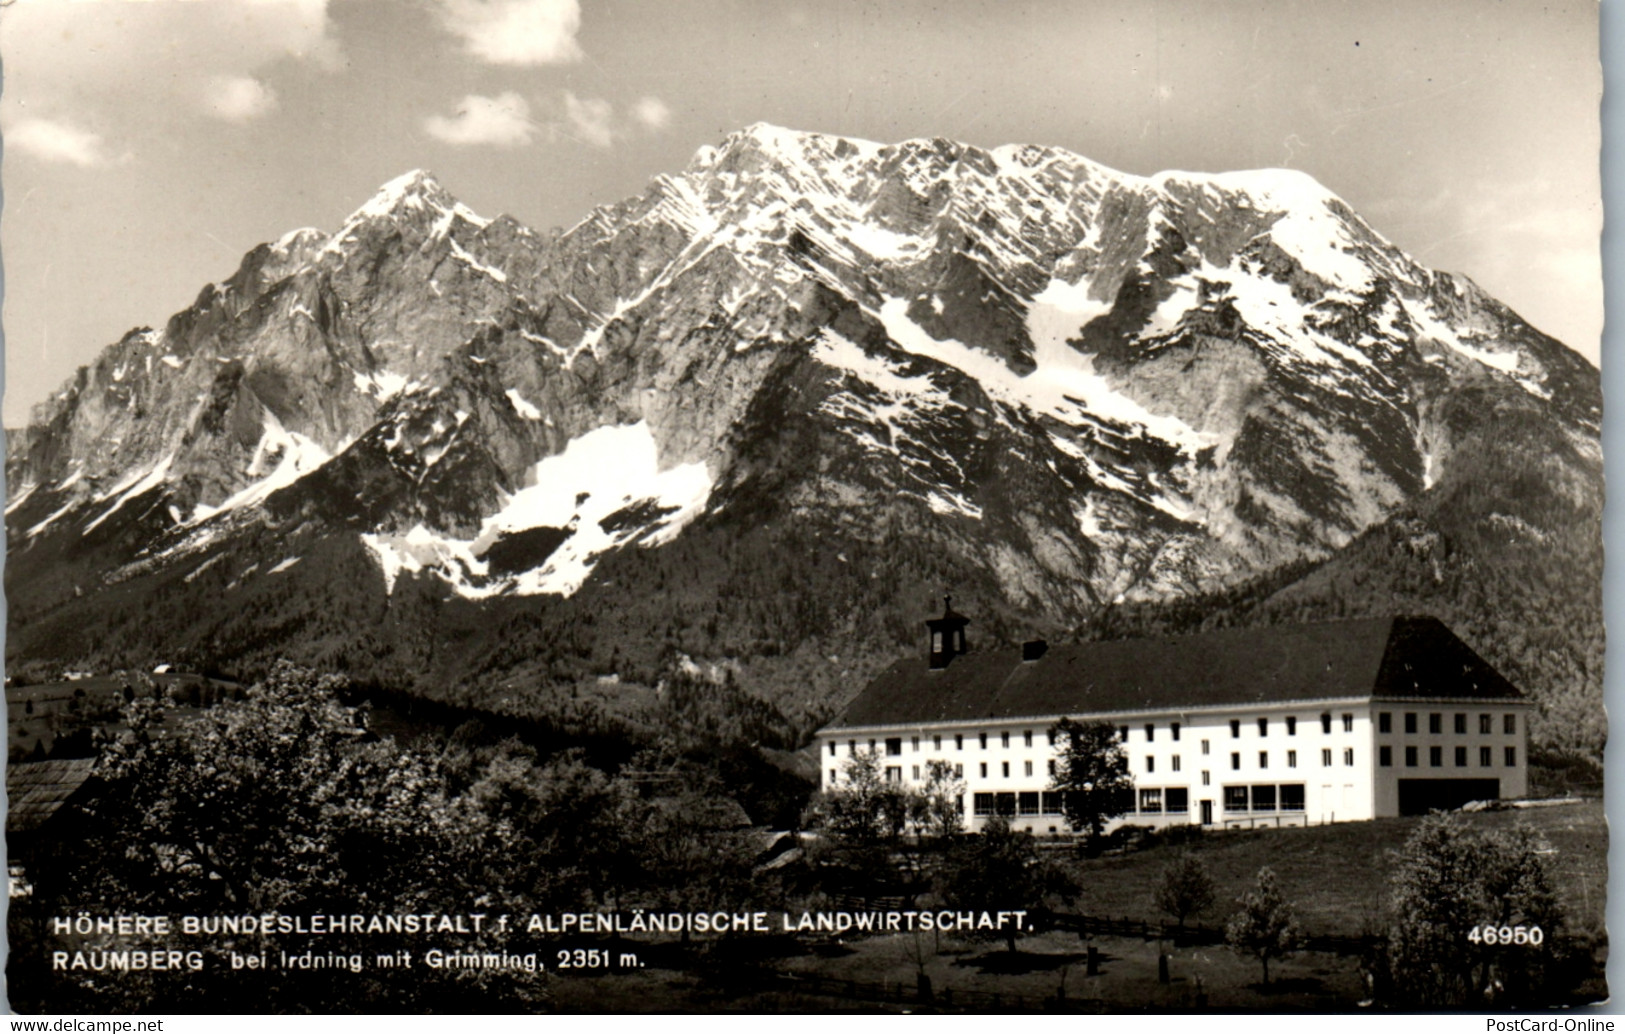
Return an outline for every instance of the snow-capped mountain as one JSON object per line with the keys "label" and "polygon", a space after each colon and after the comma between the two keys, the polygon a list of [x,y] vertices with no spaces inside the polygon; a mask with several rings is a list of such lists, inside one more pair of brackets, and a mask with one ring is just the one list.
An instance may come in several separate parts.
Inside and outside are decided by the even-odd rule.
{"label": "snow-capped mountain", "polygon": [[[305,228],[259,248],[160,329],[133,330],[37,409],[31,427],[8,438],[8,542],[14,654],[164,655],[172,647],[98,629],[93,648],[78,616],[92,600],[260,599],[304,565],[309,582],[339,572],[372,603],[364,627],[422,626],[406,599],[565,608],[619,556],[768,528],[817,539],[828,555],[914,556],[907,578],[973,582],[985,609],[1064,628],[1106,603],[1216,590],[1287,562],[1332,554],[1448,477],[1464,437],[1451,415],[1467,392],[1540,412],[1553,437],[1600,471],[1598,372],[1460,276],[1423,269],[1312,178],[1289,170],[1127,176],[1058,149],[1016,145],[988,151],[940,139],[888,145],[755,125],[699,152],[686,169],[552,237],[471,212],[422,171],[389,182],[332,234]],[[211,656],[247,654],[311,632],[306,614],[239,646],[220,628],[205,635]]]}

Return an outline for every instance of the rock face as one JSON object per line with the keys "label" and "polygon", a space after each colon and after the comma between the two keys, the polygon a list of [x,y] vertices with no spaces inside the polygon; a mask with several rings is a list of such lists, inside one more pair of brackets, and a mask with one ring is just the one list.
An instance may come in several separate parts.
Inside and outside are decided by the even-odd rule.
{"label": "rock face", "polygon": [[[901,549],[900,536],[978,583],[984,606],[1054,627],[1073,624],[1104,604],[1212,591],[1288,562],[1329,555],[1424,493],[1449,472],[1461,437],[1446,414],[1464,390],[1529,406],[1600,475],[1598,371],[1459,276],[1423,269],[1311,178],[1287,170],[1129,177],[1060,150],[1026,146],[987,151],[940,139],[884,145],[755,125],[701,151],[687,169],[549,239],[507,218],[481,219],[420,171],[390,182],[331,235],[306,228],[261,247],[162,328],[133,330],[37,409],[30,429],[9,436],[7,521],[14,656],[145,656],[138,634],[82,633],[91,600],[178,600],[205,583],[221,608],[326,555],[371,602],[374,625],[410,622],[406,600],[468,600],[496,611],[539,596],[564,607],[626,549],[661,550],[697,533],[816,528],[829,552]],[[241,644],[211,638],[211,656],[249,655],[295,637],[296,620]]]}

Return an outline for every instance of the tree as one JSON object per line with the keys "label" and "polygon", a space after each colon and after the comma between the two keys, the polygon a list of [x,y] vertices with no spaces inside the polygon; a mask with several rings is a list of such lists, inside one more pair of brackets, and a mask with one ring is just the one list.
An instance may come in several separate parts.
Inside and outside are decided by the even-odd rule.
{"label": "tree", "polygon": [[944,839],[952,838],[964,829],[963,809],[966,784],[956,773],[952,763],[939,759],[933,759],[926,762],[926,783],[914,800],[914,820],[923,835]]}
{"label": "tree", "polygon": [[[1070,900],[1075,890],[1067,875],[1040,857],[1034,837],[1029,832],[1014,830],[1005,816],[992,816],[983,827],[980,836],[957,841],[940,874],[941,896],[950,908],[969,911],[1004,911],[1023,909],[1032,912],[1042,908],[1047,894],[1055,894]],[[1010,924],[996,933],[1005,939],[1008,950],[1013,953],[1020,931]]]}
{"label": "tree", "polygon": [[[1491,1004],[1515,1004],[1537,989],[1550,1001],[1545,973],[1553,966],[1557,930],[1563,919],[1533,830],[1521,824],[1506,830],[1474,830],[1455,815],[1437,814],[1424,818],[1397,855],[1392,880],[1392,920],[1388,938],[1386,998],[1406,1007],[1471,1008]],[[1540,930],[1540,943],[1501,944],[1500,930]]]}
{"label": "tree", "polygon": [[1184,855],[1168,864],[1163,870],[1159,881],[1153,892],[1153,902],[1159,910],[1175,918],[1178,927],[1182,930],[1186,918],[1199,915],[1212,905],[1215,899],[1215,891],[1213,881],[1200,861],[1192,855]]}
{"label": "tree", "polygon": [[1285,899],[1273,870],[1265,865],[1257,874],[1256,890],[1245,893],[1238,900],[1241,909],[1230,918],[1226,930],[1226,942],[1239,953],[1257,958],[1262,963],[1264,984],[1269,984],[1269,960],[1283,957],[1298,950],[1302,937],[1291,906]]}
{"label": "tree", "polygon": [[[531,848],[465,795],[451,795],[433,760],[370,735],[357,713],[335,699],[341,681],[280,665],[243,700],[164,726],[160,703],[139,696],[126,709],[129,730],[103,746],[97,796],[83,807],[83,836],[37,871],[35,893],[14,918],[12,987],[27,986],[33,1002],[82,1011],[350,1010],[387,1000],[392,1006],[459,1011],[500,1000],[519,1008],[544,999],[546,976],[517,971],[270,969],[235,974],[232,981],[198,981],[183,970],[145,970],[111,982],[92,974],[47,969],[50,950],[69,946],[48,924],[48,917],[86,912],[99,915],[450,914],[487,910],[480,902],[516,899],[503,885],[509,864]],[[257,932],[155,944],[256,954],[287,945],[274,935]],[[341,956],[409,948],[407,941],[340,933],[322,939],[322,951]],[[497,950],[497,936],[480,933],[458,944],[463,951]],[[71,941],[74,949],[130,947],[126,941],[92,939]],[[29,944],[17,949],[19,930]]]}
{"label": "tree", "polygon": [[827,792],[818,806],[825,827],[830,834],[855,846],[867,846],[895,840],[902,834],[911,811],[910,795],[902,786],[884,780],[878,753],[870,750],[856,752],[843,764],[843,777],[834,789]]}
{"label": "tree", "polygon": [[1124,811],[1133,789],[1133,779],[1128,773],[1128,760],[1113,726],[1105,723],[1080,723],[1068,718],[1061,721],[1050,730],[1062,749],[1050,787],[1061,794],[1063,811],[1071,828],[1085,833],[1091,848],[1099,839],[1106,823]]}

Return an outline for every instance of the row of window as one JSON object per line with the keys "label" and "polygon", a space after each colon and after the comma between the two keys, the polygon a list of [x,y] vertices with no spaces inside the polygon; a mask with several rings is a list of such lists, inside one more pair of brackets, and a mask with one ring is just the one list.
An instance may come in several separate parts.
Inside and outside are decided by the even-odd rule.
{"label": "row of window", "polygon": [[[884,740],[884,752],[887,757],[903,755],[903,738],[891,737]],[[937,734],[931,737],[933,750],[939,752],[943,750],[945,735]],[[965,734],[959,733],[952,736],[955,750],[964,751]],[[1023,746],[1030,747],[1034,746],[1034,730],[1023,730]],[[916,753],[922,750],[922,736],[912,736],[911,741],[911,751]],[[980,749],[986,750],[989,745],[989,733],[983,732],[978,735]],[[1005,731],[1000,734],[1001,746],[1007,748],[1011,746],[1011,732]],[[876,752],[881,742],[871,737],[867,744],[869,752]],[[849,754],[856,755],[859,741],[853,739],[848,741]],[[837,755],[837,743],[832,740],[829,744],[829,753],[832,757]],[[1055,744],[1055,734],[1051,731],[1046,734],[1049,745]]]}
{"label": "row of window", "polygon": [[[893,737],[884,741],[885,756],[900,756],[903,752],[903,738]],[[1420,715],[1416,712],[1404,712],[1403,717],[1404,733],[1418,733]],[[1443,730],[1443,713],[1428,713],[1428,734],[1441,735]],[[1454,713],[1453,732],[1459,735],[1468,734],[1468,713]],[[1493,732],[1493,715],[1484,712],[1478,716],[1478,732],[1484,736]],[[1507,735],[1515,735],[1517,730],[1516,714],[1506,712],[1502,717],[1502,732]],[[1393,729],[1392,712],[1379,712],[1378,717],[1378,733],[1391,733]],[[1259,737],[1268,737],[1271,719],[1260,716],[1256,721]],[[1284,720],[1286,735],[1294,737],[1297,733],[1297,716],[1286,716]],[[1346,713],[1340,716],[1343,732],[1353,732],[1355,715]],[[1320,717],[1323,734],[1331,734],[1333,715],[1324,712]],[[1145,723],[1144,728],[1145,742],[1155,742],[1156,723]],[[1240,738],[1242,721],[1233,718],[1229,723],[1232,738]],[[1181,724],[1169,723],[1170,738],[1177,742],[1181,737]],[[1022,731],[1023,746],[1034,746],[1034,729]],[[938,734],[931,737],[933,751],[943,750],[944,735]],[[1010,730],[999,733],[1001,747],[1010,748],[1012,736]],[[965,734],[953,734],[954,750],[964,750]],[[1130,726],[1119,726],[1119,739],[1126,744],[1129,740]],[[989,745],[989,733],[978,733],[979,748],[986,750]],[[922,748],[922,736],[912,736],[911,750],[918,753]],[[849,753],[855,755],[858,749],[858,740],[848,740]],[[832,740],[829,744],[829,756],[837,756],[837,743]],[[868,739],[868,750],[875,751],[880,744],[876,739]],[[1209,741],[1204,739],[1201,744],[1203,754],[1209,753]],[[1046,735],[1049,744],[1054,745],[1055,737],[1052,729]],[[1233,753],[1233,769],[1239,766]],[[1289,767],[1295,767],[1295,760],[1288,760]],[[1177,772],[1179,763],[1177,757],[1173,763]],[[1322,762],[1330,766],[1330,759]]]}
{"label": "row of window", "polygon": [[[1453,732],[1458,735],[1467,735],[1469,726],[1469,714],[1456,712],[1453,717]],[[1434,735],[1443,734],[1443,713],[1428,713],[1428,733]],[[1478,715],[1478,732],[1482,735],[1490,735],[1493,731],[1493,714],[1483,713]],[[1502,730],[1504,735],[1515,735],[1517,731],[1516,714],[1506,712],[1502,717]],[[1404,712],[1404,733],[1413,734],[1418,732],[1418,712]],[[1392,732],[1392,715],[1387,711],[1378,714],[1378,731],[1383,734]]]}
{"label": "row of window", "polygon": [[1061,793],[1054,791],[1020,791],[1016,792],[978,792],[973,795],[973,814],[977,816],[1005,815],[1010,816],[1059,815],[1063,814]]}
{"label": "row of window", "polygon": [[[1322,767],[1332,767],[1334,760],[1334,752],[1332,748],[1323,748],[1320,753]],[[1344,748],[1342,755],[1343,765],[1352,767],[1355,763],[1355,748]],[[1298,752],[1294,750],[1286,750],[1286,768],[1298,768]],[[1258,751],[1258,767],[1265,770],[1269,767],[1270,759],[1268,751]],[[1238,751],[1230,754],[1230,766],[1232,770],[1240,770],[1242,754]]]}
{"label": "row of window", "polygon": [[[1468,767],[1469,748],[1457,745],[1454,749],[1454,767]],[[1429,750],[1429,767],[1443,767],[1443,746],[1431,746]],[[1479,746],[1479,767],[1491,767],[1493,763],[1493,748],[1489,746]],[[1419,749],[1415,746],[1406,746],[1405,751],[1405,767],[1419,767]],[[1506,745],[1503,749],[1504,767],[1517,767],[1517,747]],[[1379,747],[1378,762],[1381,767],[1392,767],[1392,748],[1386,745]]]}
{"label": "row of window", "polygon": [[[1333,727],[1333,715],[1324,712],[1319,718],[1323,734],[1331,734]],[[1287,736],[1297,736],[1297,716],[1285,716],[1284,721]],[[1343,732],[1353,732],[1355,716],[1351,712],[1340,715]],[[1271,718],[1261,717],[1256,720],[1259,735],[1267,737],[1269,733]],[[1147,723],[1143,726],[1145,742],[1155,742],[1156,723]],[[1229,724],[1232,738],[1240,738],[1242,723],[1241,719],[1230,719]],[[1174,742],[1181,739],[1181,723],[1169,723],[1169,731]],[[1128,743],[1131,726],[1123,725],[1118,728],[1120,742]],[[1204,754],[1208,741],[1203,740]]]}
{"label": "row of window", "polygon": [[1186,814],[1189,810],[1189,793],[1187,788],[1179,787],[1169,788],[1142,788],[1138,789],[1137,812],[1141,814]]}
{"label": "row of window", "polygon": [[1222,788],[1225,813],[1292,811],[1305,811],[1305,784],[1286,784],[1266,785],[1227,785]]}

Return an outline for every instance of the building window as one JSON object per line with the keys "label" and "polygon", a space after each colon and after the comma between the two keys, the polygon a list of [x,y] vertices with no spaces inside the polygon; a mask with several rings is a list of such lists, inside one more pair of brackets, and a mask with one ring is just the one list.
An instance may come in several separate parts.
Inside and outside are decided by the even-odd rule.
{"label": "building window", "polygon": [[834,785],[838,780],[838,771],[835,769],[829,769],[829,784]]}
{"label": "building window", "polygon": [[877,743],[876,739],[868,739],[868,751],[872,754],[876,753]]}
{"label": "building window", "polygon": [[1414,746],[1405,746],[1405,765],[1408,767],[1416,767],[1418,764],[1418,748]]}
{"label": "building window", "polygon": [[973,795],[973,813],[978,816],[990,816],[995,814],[996,801],[994,793],[984,792],[978,792]]}
{"label": "building window", "polygon": [[887,766],[885,769],[885,782],[892,784],[902,783],[902,770],[900,766]]}
{"label": "building window", "polygon": [[1018,794],[1018,814],[1030,816],[1040,814],[1040,796],[1038,791],[1023,791]]}
{"label": "building window", "polygon": [[1266,769],[1268,766],[1268,751],[1260,751],[1258,757],[1258,761],[1260,769]]}
{"label": "building window", "polygon": [[1268,733],[1268,717],[1261,717],[1257,719],[1257,723],[1260,737],[1267,737]]}
{"label": "building window", "polygon": [[1127,744],[1129,737],[1129,728],[1127,725],[1119,726],[1119,733],[1120,741]]}
{"label": "building window", "polygon": [[1391,747],[1387,745],[1379,746],[1379,766],[1384,767],[1390,767],[1392,763],[1392,751]]}
{"label": "building window", "polygon": [[1010,747],[1010,735],[1009,731],[1003,731],[1001,734],[1001,747],[1007,749]]}
{"label": "building window", "polygon": [[1024,762],[1024,774],[1029,777],[1033,775],[1033,763],[1030,759]]}
{"label": "building window", "polygon": [[1505,714],[1503,720],[1503,732],[1507,735],[1515,735],[1517,730],[1516,717],[1514,714]]}
{"label": "building window", "polygon": [[1391,713],[1387,712],[1381,712],[1378,717],[1379,721],[1379,733],[1391,733],[1392,729]]}
{"label": "building window", "polygon": [[1303,811],[1305,807],[1305,788],[1303,784],[1283,784],[1279,787],[1280,797],[1280,810],[1285,811]]}
{"label": "building window", "polygon": [[1323,713],[1320,717],[1323,734],[1331,734],[1331,723],[1332,719],[1330,713]]}
{"label": "building window", "polygon": [[921,780],[921,769],[919,765],[912,765],[912,778],[915,782]]}
{"label": "building window", "polygon": [[1001,774],[1003,778],[1009,778],[1010,774],[1010,763],[1007,761],[1001,763]]}
{"label": "building window", "polygon": [[1486,713],[1479,715],[1479,734],[1488,735],[1492,733],[1492,716]]}
{"label": "building window", "polygon": [[1204,738],[1201,742],[1201,753],[1207,756],[1210,752],[1210,741]]}
{"label": "building window", "polygon": [[964,770],[963,764],[956,764],[954,767],[955,777],[961,779],[963,778]]}
{"label": "building window", "polygon": [[1256,785],[1251,788],[1252,810],[1256,812],[1276,811],[1276,787],[1272,785]]}
{"label": "building window", "polygon": [[1188,800],[1189,802],[1188,791],[1185,787],[1166,789],[1166,811],[1171,814],[1185,814],[1189,812]]}
{"label": "building window", "polygon": [[849,756],[856,756],[857,752],[857,740],[849,740]]}
{"label": "building window", "polygon": [[1229,812],[1246,812],[1248,808],[1248,788],[1244,786],[1225,786],[1223,790],[1224,798],[1224,811]]}
{"label": "building window", "polygon": [[1344,762],[1345,766],[1353,766],[1355,763],[1355,753],[1353,748],[1345,748],[1344,753]]}
{"label": "building window", "polygon": [[1181,771],[1181,756],[1176,755],[1171,758],[1171,767],[1172,771],[1177,772]]}
{"label": "building window", "polygon": [[1211,785],[1210,770],[1203,770],[1201,773],[1201,782],[1203,786]]}
{"label": "building window", "polygon": [[1479,748],[1479,763],[1481,767],[1490,767],[1492,764],[1492,748],[1488,746],[1483,746]]}
{"label": "building window", "polygon": [[1454,732],[1457,734],[1466,734],[1468,730],[1467,715],[1464,713],[1457,713],[1454,717]]}
{"label": "building window", "polygon": [[1442,715],[1439,713],[1430,713],[1428,722],[1429,734],[1437,735],[1442,733]]}
{"label": "building window", "polygon": [[1466,767],[1468,764],[1468,752],[1466,746],[1457,746],[1454,750],[1454,762],[1457,767]]}
{"label": "building window", "polygon": [[1405,712],[1404,731],[1407,734],[1415,734],[1417,731],[1417,714],[1413,712]]}
{"label": "building window", "polygon": [[1024,730],[1024,746],[1031,748],[1033,745],[1033,730]]}
{"label": "building window", "polygon": [[986,779],[988,775],[988,766],[986,762],[979,763],[979,774],[981,778]]}
{"label": "building window", "polygon": [[836,756],[837,752],[837,744],[832,740],[829,744],[829,753],[831,757]]}
{"label": "building window", "polygon": [[1330,748],[1323,748],[1321,752],[1322,762],[1323,767],[1329,767],[1332,763],[1332,753]]}
{"label": "building window", "polygon": [[985,731],[979,734],[980,748],[984,750],[987,749],[988,743],[988,735]]}
{"label": "building window", "polygon": [[1230,730],[1233,738],[1239,738],[1240,734],[1240,721],[1233,719],[1230,722]]}
{"label": "building window", "polygon": [[1181,728],[1180,723],[1174,722],[1170,724],[1171,739],[1176,742],[1180,740],[1180,732]]}
{"label": "building window", "polygon": [[1515,767],[1517,763],[1516,758],[1517,747],[1512,746],[1507,746],[1504,748],[1505,762],[1506,767]]}
{"label": "building window", "polygon": [[1296,750],[1289,750],[1287,753],[1287,768],[1295,768],[1297,765],[1297,754]]}
{"label": "building window", "polygon": [[933,735],[933,751],[940,752],[942,749],[943,740],[940,734]]}
{"label": "building window", "polygon": [[1041,805],[1044,815],[1059,815],[1064,813],[1063,802],[1063,797],[1061,793],[1052,791],[1044,791],[1041,795]]}
{"label": "building window", "polygon": [[1056,763],[1055,759],[1049,759],[1047,765],[1048,774],[1052,777],[1056,774]]}
{"label": "building window", "polygon": [[886,756],[900,756],[902,752],[902,741],[900,737],[897,738],[888,738],[885,742]]}
{"label": "building window", "polygon": [[1145,757],[1145,771],[1152,774],[1155,770],[1155,758],[1149,755]]}
{"label": "building window", "polygon": [[1146,723],[1144,726],[1145,738],[1147,743],[1154,742],[1154,733],[1155,727],[1154,723]]}
{"label": "building window", "polygon": [[1240,752],[1232,752],[1230,757],[1232,770],[1240,770]]}
{"label": "building window", "polygon": [[1342,721],[1343,731],[1350,734],[1354,729],[1354,716],[1351,714],[1342,714]]}
{"label": "building window", "polygon": [[954,741],[955,739],[955,750],[964,750],[964,739],[963,734],[955,734]]}
{"label": "building window", "polygon": [[1438,746],[1433,746],[1429,748],[1429,761],[1430,767],[1442,767],[1442,747]]}
{"label": "building window", "polygon": [[1160,814],[1162,810],[1162,789],[1140,789],[1139,794],[1139,812],[1149,814]]}

